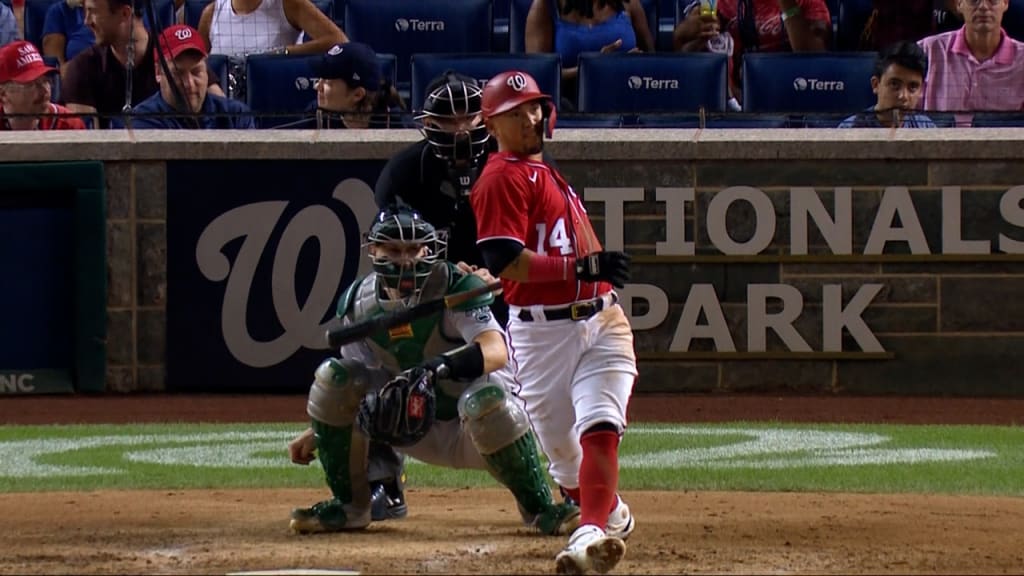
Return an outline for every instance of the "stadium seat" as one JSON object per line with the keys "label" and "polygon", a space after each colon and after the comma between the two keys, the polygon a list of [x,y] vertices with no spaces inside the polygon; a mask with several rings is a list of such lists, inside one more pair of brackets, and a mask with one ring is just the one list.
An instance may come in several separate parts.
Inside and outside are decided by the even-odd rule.
{"label": "stadium seat", "polygon": [[216,74],[220,81],[219,85],[226,95],[229,93],[228,87],[229,81],[228,62],[229,57],[221,54],[210,54],[207,60],[208,67]]}
{"label": "stadium seat", "polygon": [[533,0],[511,0],[510,8],[509,27],[509,40],[510,46],[509,51],[512,53],[525,53],[525,29],[527,16]]}
{"label": "stadium seat", "polygon": [[[838,17],[833,13],[833,20],[837,24],[833,27],[836,34],[834,45],[837,51],[854,51],[859,49],[861,34],[873,10],[873,0],[840,0],[838,8]],[[833,9],[830,3],[829,10]]]}
{"label": "stadium seat", "polygon": [[24,39],[35,45],[40,52],[42,52],[42,33],[46,14],[50,6],[55,2],[64,0],[26,0],[24,10]]}
{"label": "stadium seat", "polygon": [[[308,110],[316,98],[316,80],[311,65],[320,55],[283,55],[261,54],[249,56],[246,60],[246,100],[251,110],[258,115],[263,114],[272,114],[278,116],[257,118],[257,127],[269,128],[282,124],[299,120],[304,112]],[[378,60],[381,64],[382,74],[387,78],[394,78],[396,62],[395,56],[390,54],[378,54]]]}
{"label": "stadium seat", "polygon": [[975,113],[973,119],[973,127],[986,127],[990,128],[999,127],[1024,127],[1024,114],[1011,112],[1003,113],[990,112],[988,113]]}
{"label": "stadium seat", "polygon": [[[162,31],[166,27],[176,24],[176,9],[174,4],[174,0],[146,0],[147,11],[150,5],[155,7],[156,26],[158,31]],[[150,14],[144,12],[143,20],[144,24],[148,30],[152,30]]]}
{"label": "stadium seat", "polygon": [[724,111],[726,106],[727,80],[727,56],[719,54],[686,54],[680,53],[658,54],[627,54],[601,55],[597,53],[581,54],[578,74],[579,90],[578,111],[583,112],[608,112],[629,113],[652,112],[694,112],[702,107],[711,111]]}
{"label": "stadium seat", "polygon": [[[50,74],[51,80],[51,102],[56,103],[61,103],[61,77],[58,71]],[[43,60],[46,65],[59,70],[60,67],[58,59],[54,57],[43,56]]]}
{"label": "stadium seat", "polygon": [[[316,98],[315,79],[310,65],[319,56],[311,55],[279,55],[261,54],[249,56],[246,60],[246,95],[248,107],[257,115],[257,126],[261,128],[269,128],[298,120]],[[271,114],[276,116],[261,116]]]}
{"label": "stadium seat", "polygon": [[491,13],[491,0],[460,0],[457,11],[453,10],[451,0],[419,0],[412,2],[405,0],[347,0],[345,10],[345,32],[352,40],[368,43],[381,52],[394,54],[398,58],[397,85],[400,89],[407,89],[410,83],[410,58],[413,53],[489,53],[491,49],[492,20]]}
{"label": "stadium seat", "polygon": [[754,112],[842,112],[855,113],[873,104],[876,100],[870,85],[876,54],[872,52],[832,53],[756,53],[743,55],[743,111]]}
{"label": "stadium seat", "polygon": [[420,109],[426,96],[426,88],[434,78],[450,69],[477,79],[483,84],[495,74],[512,69],[517,69],[528,73],[534,77],[542,91],[552,96],[555,103],[559,103],[561,70],[559,56],[554,54],[494,54],[484,55],[462,54],[414,54],[412,58],[412,79],[410,105],[413,110]]}
{"label": "stadium seat", "polygon": [[597,128],[619,128],[626,125],[626,120],[622,115],[616,114],[568,114],[564,115],[559,115],[556,122],[556,129]]}
{"label": "stadium seat", "polygon": [[492,7],[493,28],[492,37],[492,51],[498,53],[505,53],[509,52],[509,20],[512,0],[493,0]]}
{"label": "stadium seat", "polygon": [[[705,128],[783,128],[789,126],[788,117],[775,115],[770,116],[739,114],[729,114],[724,116],[712,115],[705,118]],[[653,128],[698,128],[700,124],[700,116],[696,114],[676,115],[671,114],[667,115],[639,115],[636,123],[638,127]]]}
{"label": "stadium seat", "polygon": [[1003,17],[1002,26],[1009,36],[1019,41],[1024,41],[1024,1],[1020,0],[1010,0],[1008,8]]}
{"label": "stadium seat", "polygon": [[[512,54],[525,52],[525,37],[526,19],[533,0],[511,0],[509,20],[509,50]],[[640,0],[647,16],[648,26],[657,46],[659,30],[658,11],[658,0]],[[668,36],[671,37],[671,31]]]}
{"label": "stadium seat", "polygon": [[185,0],[184,7],[184,20],[186,24],[194,28],[198,28],[202,13],[206,6],[212,2],[212,0]]}
{"label": "stadium seat", "polygon": [[[326,16],[333,21],[335,10],[335,0],[312,0],[315,6]],[[312,39],[307,33],[303,33],[302,38],[302,43],[308,42]]]}

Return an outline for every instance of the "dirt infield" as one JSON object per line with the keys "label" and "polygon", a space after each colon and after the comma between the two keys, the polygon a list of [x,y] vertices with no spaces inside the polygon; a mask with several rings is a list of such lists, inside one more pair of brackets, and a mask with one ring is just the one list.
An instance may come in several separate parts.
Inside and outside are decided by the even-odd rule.
{"label": "dirt infield", "polygon": [[[417,490],[414,480],[409,492],[410,517],[402,521],[373,524],[366,532],[300,537],[287,531],[288,509],[323,498],[325,490],[110,491],[0,495],[5,532],[0,574],[92,574],[123,573],[206,574],[287,568],[355,569],[365,573],[550,573],[562,539],[536,537],[521,527],[511,499],[501,490]],[[1024,499],[953,496],[626,491],[626,496],[639,520],[625,559],[614,572],[622,574],[687,573],[799,574],[1024,574],[1024,552],[1019,539],[1024,530]],[[876,399],[648,396],[635,398],[631,411],[633,420],[695,422],[726,421],[1018,423],[1024,411],[1024,402],[1014,400]],[[83,422],[169,421],[303,421],[304,397],[177,396],[122,396],[118,397],[4,398],[0,404],[0,422],[32,424]]]}

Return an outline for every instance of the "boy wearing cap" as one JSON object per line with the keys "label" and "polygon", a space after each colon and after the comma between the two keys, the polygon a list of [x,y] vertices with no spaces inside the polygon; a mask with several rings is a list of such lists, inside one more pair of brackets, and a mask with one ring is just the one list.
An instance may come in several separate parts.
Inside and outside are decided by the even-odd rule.
{"label": "boy wearing cap", "polygon": [[[164,59],[161,64],[159,54],[155,52],[153,57],[157,59],[155,71],[159,91],[140,103],[133,109],[131,123],[132,128],[147,129],[244,129],[255,128],[251,112],[244,103],[208,93],[207,54],[205,42],[194,28],[186,25],[176,25],[166,28],[157,38]],[[113,122],[116,127],[123,126],[123,122],[117,119]]]}
{"label": "boy wearing cap", "polygon": [[399,117],[405,109],[405,103],[388,81],[382,77],[379,61],[375,52],[370,46],[356,41],[333,46],[318,60],[313,61],[312,70],[318,80],[316,85],[317,95],[316,106],[317,118],[311,118],[283,126],[280,128],[344,128],[353,129],[404,128]]}
{"label": "boy wearing cap", "polygon": [[48,74],[56,70],[46,65],[38,51],[31,43],[24,41],[16,41],[0,48],[0,130],[28,130],[85,129],[82,119],[66,116],[71,113],[64,107],[50,102],[52,85]]}

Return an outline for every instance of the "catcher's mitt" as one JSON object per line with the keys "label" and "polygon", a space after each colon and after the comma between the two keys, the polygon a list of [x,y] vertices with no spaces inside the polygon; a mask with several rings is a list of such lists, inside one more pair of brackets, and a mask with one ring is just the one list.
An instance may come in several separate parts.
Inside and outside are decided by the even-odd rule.
{"label": "catcher's mitt", "polygon": [[370,438],[397,447],[409,446],[417,443],[427,434],[435,419],[436,399],[434,389],[435,372],[423,367],[416,367],[401,373],[388,382],[378,391],[367,394],[361,402],[357,422],[362,432]]}

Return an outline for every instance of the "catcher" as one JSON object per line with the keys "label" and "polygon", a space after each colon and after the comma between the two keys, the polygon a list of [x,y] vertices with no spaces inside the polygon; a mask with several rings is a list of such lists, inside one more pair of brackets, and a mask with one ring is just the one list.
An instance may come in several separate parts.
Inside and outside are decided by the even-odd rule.
{"label": "catcher", "polygon": [[[364,529],[371,523],[367,454],[370,439],[398,447],[420,461],[442,466],[486,470],[513,493],[524,523],[547,535],[571,533],[578,522],[579,510],[574,504],[554,502],[527,415],[511,391],[504,334],[490,312],[491,293],[487,292],[459,306],[341,347],[341,358],[328,358],[316,370],[307,405],[312,426],[288,446],[293,462],[309,464],[317,453],[333,497],[291,512],[290,528],[299,534]],[[355,281],[339,299],[337,312],[343,324],[354,323],[482,286],[485,280],[445,261],[446,242],[433,226],[408,209],[386,209],[379,213],[366,238],[366,247],[375,272]]]}

